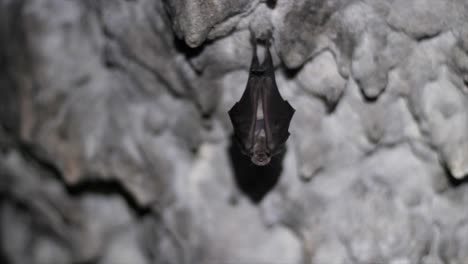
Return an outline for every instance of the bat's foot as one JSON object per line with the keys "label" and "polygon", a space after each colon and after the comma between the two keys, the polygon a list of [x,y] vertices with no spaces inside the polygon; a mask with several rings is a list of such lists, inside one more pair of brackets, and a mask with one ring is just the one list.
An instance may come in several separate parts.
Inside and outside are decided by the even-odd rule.
{"label": "bat's foot", "polygon": [[249,29],[250,31],[250,38],[251,42],[254,47],[259,43],[268,47],[272,46],[271,45],[272,40],[273,36],[272,31],[273,30],[271,27],[266,29],[261,30],[254,30],[252,26],[251,25]]}
{"label": "bat's foot", "polygon": [[263,32],[259,35],[256,38],[258,43],[260,43],[266,46],[267,48],[271,46],[272,36],[272,30],[268,30],[268,31]]}

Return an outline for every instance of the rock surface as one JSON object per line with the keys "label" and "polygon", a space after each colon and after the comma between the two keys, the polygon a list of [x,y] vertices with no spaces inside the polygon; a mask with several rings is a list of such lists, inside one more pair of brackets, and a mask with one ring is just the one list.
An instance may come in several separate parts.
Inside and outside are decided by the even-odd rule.
{"label": "rock surface", "polygon": [[[461,0],[440,0],[394,1],[372,0],[233,1],[71,0],[0,0],[0,247],[0,263],[62,264],[67,263],[320,263],[440,263],[463,264],[468,262],[468,81],[468,2]],[[245,87],[251,55],[250,30],[258,35],[271,34],[277,82],[281,93],[297,110],[290,127],[291,135],[279,176],[262,199],[254,200],[237,185],[239,179],[229,152],[231,128],[227,112],[240,97]],[[253,192],[260,186],[247,188]]]}

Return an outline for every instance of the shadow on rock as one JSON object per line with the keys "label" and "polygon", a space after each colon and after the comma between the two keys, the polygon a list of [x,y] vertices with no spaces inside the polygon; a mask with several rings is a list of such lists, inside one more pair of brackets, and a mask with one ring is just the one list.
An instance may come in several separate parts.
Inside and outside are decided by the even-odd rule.
{"label": "shadow on rock", "polygon": [[443,163],[442,166],[447,177],[448,182],[451,187],[457,187],[463,184],[468,184],[468,175],[467,175],[461,179],[457,179],[450,171],[450,170],[447,165],[448,164]]}
{"label": "shadow on rock", "polygon": [[242,154],[237,146],[233,142],[230,146],[229,151],[233,167],[235,181],[239,190],[255,203],[259,203],[266,195],[270,191],[274,188],[278,181],[282,170],[282,163],[284,156],[284,152],[275,156],[271,159],[270,163],[265,166],[257,166],[253,164],[248,156]]}
{"label": "shadow on rock", "polygon": [[196,57],[201,54],[208,42],[209,44],[210,42],[211,41],[206,41],[205,45],[202,45],[198,47],[191,47],[186,44],[185,41],[176,37],[174,37],[174,45],[177,51],[185,55],[187,58],[191,58]]}

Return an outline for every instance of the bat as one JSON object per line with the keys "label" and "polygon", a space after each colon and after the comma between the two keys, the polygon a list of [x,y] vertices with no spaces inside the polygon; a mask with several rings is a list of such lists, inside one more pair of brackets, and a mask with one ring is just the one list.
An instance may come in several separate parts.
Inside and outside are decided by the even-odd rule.
{"label": "bat", "polygon": [[295,110],[289,103],[282,98],[277,87],[276,83],[273,63],[270,51],[270,41],[266,42],[265,58],[261,65],[258,61],[256,39],[253,39],[253,54],[247,84],[239,102],[235,103],[228,113],[232,123],[234,131],[234,141],[244,155],[249,156],[252,163],[258,166],[266,166],[270,161],[272,156],[276,155],[284,151],[286,141],[290,135],[288,131],[291,120]]}

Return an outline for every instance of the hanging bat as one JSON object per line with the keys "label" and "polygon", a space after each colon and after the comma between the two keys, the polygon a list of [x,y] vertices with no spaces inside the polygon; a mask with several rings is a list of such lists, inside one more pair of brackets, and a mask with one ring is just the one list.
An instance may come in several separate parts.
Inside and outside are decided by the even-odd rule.
{"label": "hanging bat", "polygon": [[272,156],[279,154],[285,149],[285,143],[289,136],[288,128],[295,110],[289,103],[282,98],[278,90],[275,79],[274,68],[270,51],[270,45],[268,40],[266,44],[266,50],[263,63],[260,65],[257,55],[256,40],[254,40],[253,51],[253,55],[246,88],[240,100],[228,111],[234,130],[234,139],[243,154],[249,156],[254,164],[260,166],[267,165],[270,161]]}

